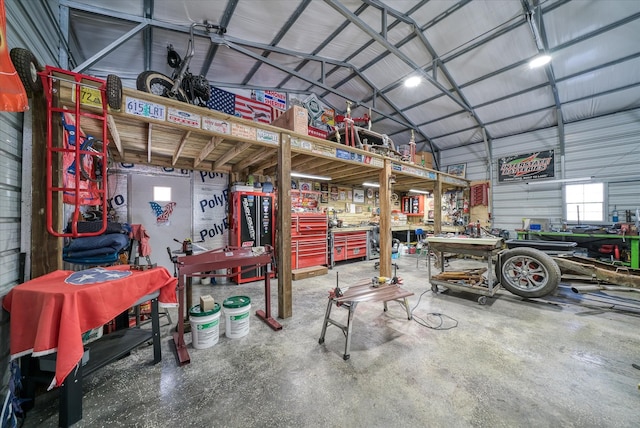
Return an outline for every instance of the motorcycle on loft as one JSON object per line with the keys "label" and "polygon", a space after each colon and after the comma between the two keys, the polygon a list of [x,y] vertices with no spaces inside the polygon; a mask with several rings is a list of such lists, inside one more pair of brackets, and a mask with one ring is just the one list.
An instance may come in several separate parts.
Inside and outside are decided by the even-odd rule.
{"label": "motorcycle on loft", "polygon": [[165,75],[156,71],[145,71],[139,74],[136,81],[136,86],[138,90],[204,107],[210,96],[210,86],[208,81],[204,76],[192,74],[188,68],[195,53],[194,36],[194,28],[201,28],[207,33],[215,32],[219,35],[226,33],[226,28],[219,25],[206,23],[191,23],[186,56],[182,59],[171,43],[167,47],[167,63],[174,70],[171,77]]}

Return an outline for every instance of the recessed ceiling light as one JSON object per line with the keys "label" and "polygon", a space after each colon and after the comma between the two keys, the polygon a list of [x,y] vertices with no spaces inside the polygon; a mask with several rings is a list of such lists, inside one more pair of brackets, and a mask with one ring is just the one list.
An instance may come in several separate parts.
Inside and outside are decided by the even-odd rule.
{"label": "recessed ceiling light", "polygon": [[407,78],[404,83],[405,86],[410,88],[418,86],[421,83],[422,79],[420,76],[413,76],[408,78]]}
{"label": "recessed ceiling light", "polygon": [[540,67],[547,64],[551,61],[551,56],[547,55],[542,55],[538,56],[532,60],[531,60],[529,64],[530,68],[535,68]]}

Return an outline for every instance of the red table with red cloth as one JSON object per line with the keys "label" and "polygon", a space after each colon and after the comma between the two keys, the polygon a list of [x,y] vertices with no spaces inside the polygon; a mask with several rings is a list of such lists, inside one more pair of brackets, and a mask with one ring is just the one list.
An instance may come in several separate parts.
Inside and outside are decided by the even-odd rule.
{"label": "red table with red cloth", "polygon": [[141,298],[159,290],[159,306],[177,306],[176,291],[176,280],[163,266],[142,271],[131,270],[128,265],[103,268],[93,268],[78,272],[59,270],[14,287],[3,299],[3,307],[10,312],[10,348],[11,360],[29,354],[40,356],[57,352],[55,377],[50,387],[60,386],[67,376],[81,360],[84,350],[82,336],[84,332],[103,325],[131,307]]}

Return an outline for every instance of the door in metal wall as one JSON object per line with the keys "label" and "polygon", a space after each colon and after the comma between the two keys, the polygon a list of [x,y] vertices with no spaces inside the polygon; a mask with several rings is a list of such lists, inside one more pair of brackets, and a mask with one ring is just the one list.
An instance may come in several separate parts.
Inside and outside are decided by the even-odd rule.
{"label": "door in metal wall", "polygon": [[[130,224],[143,224],[149,236],[149,243],[151,247],[151,261],[165,267],[172,273],[174,268],[167,252],[167,246],[173,251],[181,249],[181,244],[175,242],[174,238],[181,242],[185,239],[191,237],[192,224],[191,194],[190,177],[185,177],[130,175]],[[141,259],[142,263],[147,261]]]}

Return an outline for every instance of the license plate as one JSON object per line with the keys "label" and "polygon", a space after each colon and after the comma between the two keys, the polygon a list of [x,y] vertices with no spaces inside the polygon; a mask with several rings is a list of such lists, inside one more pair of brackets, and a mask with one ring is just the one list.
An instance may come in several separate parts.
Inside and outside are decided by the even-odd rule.
{"label": "license plate", "polygon": [[[81,84],[80,93],[80,104],[94,107],[103,108],[101,91],[98,89],[82,85]],[[72,88],[72,101],[76,102],[75,101],[76,93],[75,83]]]}
{"label": "license plate", "polygon": [[164,105],[153,103],[130,97],[126,97],[126,113],[153,119],[162,120],[164,121],[166,116],[166,108]]}

